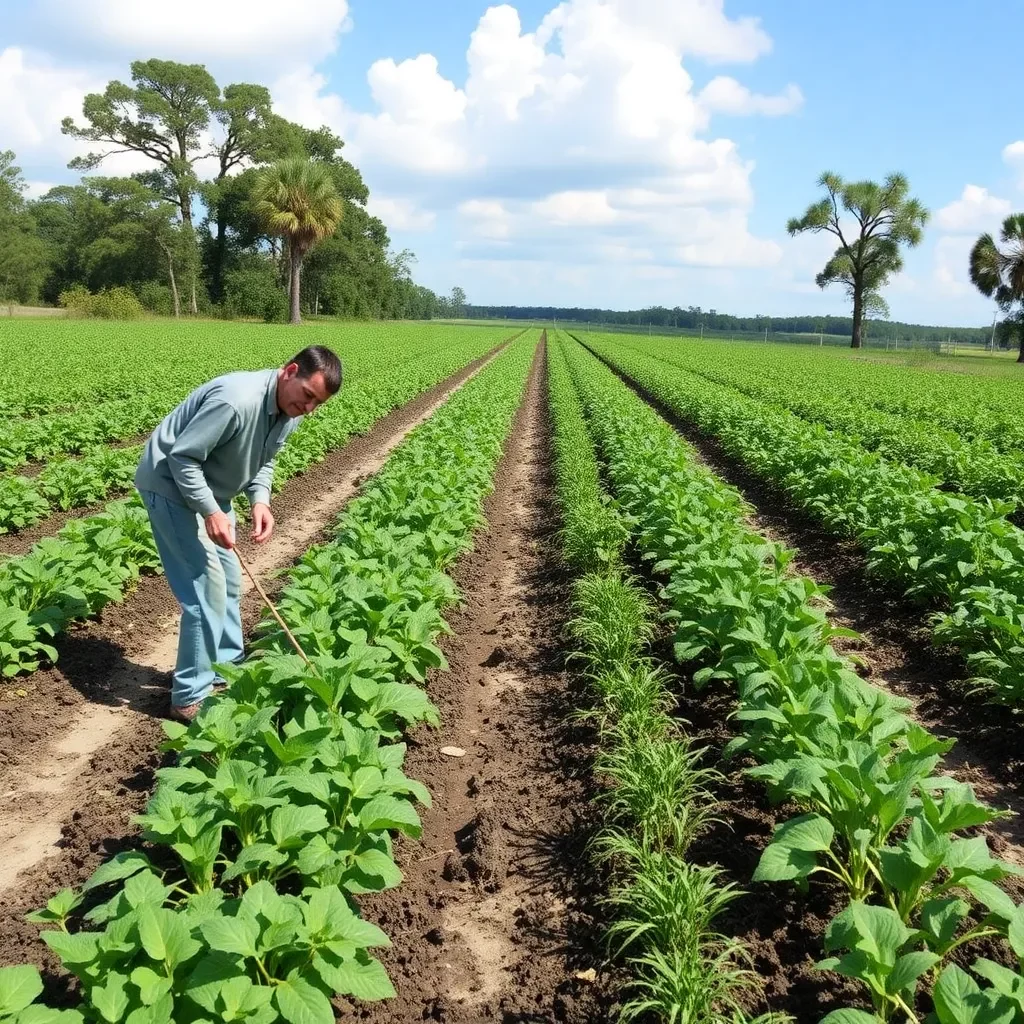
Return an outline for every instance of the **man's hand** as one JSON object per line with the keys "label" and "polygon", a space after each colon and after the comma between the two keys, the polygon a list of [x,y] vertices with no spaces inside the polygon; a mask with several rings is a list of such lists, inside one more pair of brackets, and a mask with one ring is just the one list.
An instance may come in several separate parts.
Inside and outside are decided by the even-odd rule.
{"label": "man's hand", "polygon": [[205,527],[208,536],[217,546],[228,549],[233,549],[235,545],[234,528],[229,516],[221,510],[205,518]]}
{"label": "man's hand", "polygon": [[252,540],[258,543],[263,543],[271,537],[275,523],[273,515],[268,505],[261,503],[256,503],[251,507],[253,528],[251,534]]}

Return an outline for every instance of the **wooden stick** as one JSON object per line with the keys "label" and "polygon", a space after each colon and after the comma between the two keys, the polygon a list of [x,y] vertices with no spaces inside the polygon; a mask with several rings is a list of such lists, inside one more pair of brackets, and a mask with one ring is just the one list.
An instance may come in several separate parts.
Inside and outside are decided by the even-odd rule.
{"label": "wooden stick", "polygon": [[260,596],[284,632],[296,651],[313,674],[319,678],[319,674],[291,631],[265,592],[261,585],[237,547],[234,550],[241,566],[249,577]]}

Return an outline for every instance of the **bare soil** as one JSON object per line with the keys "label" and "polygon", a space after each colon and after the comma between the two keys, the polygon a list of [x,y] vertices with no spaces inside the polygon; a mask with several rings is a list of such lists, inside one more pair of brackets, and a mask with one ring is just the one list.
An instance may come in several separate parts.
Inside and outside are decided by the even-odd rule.
{"label": "bare soil", "polygon": [[[177,635],[177,607],[162,577],[146,577],[122,605],[109,606],[97,620],[82,624],[60,639],[57,665],[0,687],[0,794],[4,808],[0,823],[0,964],[34,960],[54,964],[37,937],[37,929],[23,922],[23,913],[40,905],[61,887],[79,884],[101,862],[132,841],[131,818],[145,805],[159,761],[160,721],[166,715]],[[277,527],[273,543],[260,549],[243,542],[243,554],[260,577],[287,567],[311,544],[327,539],[333,519],[366,478],[376,472],[394,447],[489,359],[492,352],[377,422],[370,431],[290,482],[275,500]],[[250,630],[260,616],[259,596],[247,589],[243,597],[243,620]],[[27,690],[26,698],[2,699],[6,691]]]}
{"label": "bare soil", "polygon": [[[462,1024],[484,1021],[597,1023],[608,1019],[609,996],[592,904],[595,889],[584,848],[600,817],[589,802],[592,735],[568,719],[579,698],[564,668],[563,628],[569,587],[560,567],[541,351],[485,510],[490,524],[473,551],[461,559],[454,575],[467,602],[450,618],[455,634],[443,644],[451,669],[429,679],[429,693],[441,710],[442,728],[414,734],[406,770],[430,786],[434,808],[421,812],[425,831],[420,841],[401,841],[395,850],[406,879],[399,888],[364,901],[364,915],[384,927],[394,942],[383,958],[399,994],[385,1005],[343,1005],[340,1019],[388,1024],[426,1020]],[[466,751],[460,758],[441,755],[442,746]]]}

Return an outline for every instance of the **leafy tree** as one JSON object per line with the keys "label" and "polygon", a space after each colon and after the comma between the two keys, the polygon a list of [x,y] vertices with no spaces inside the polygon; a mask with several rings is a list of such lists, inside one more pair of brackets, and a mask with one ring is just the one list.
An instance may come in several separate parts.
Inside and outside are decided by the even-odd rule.
{"label": "leafy tree", "polygon": [[846,182],[837,174],[825,172],[818,183],[826,190],[826,196],[808,208],[802,217],[788,220],[787,229],[791,236],[808,231],[815,233],[828,232],[840,240],[836,251],[815,280],[821,289],[837,281],[845,286],[853,304],[851,348],[861,348],[866,298],[879,293],[893,274],[903,268],[901,246],[914,246],[919,243],[929,213],[918,200],[909,197],[909,184],[902,174],[890,174],[881,185],[872,181]]}
{"label": "leafy tree", "polygon": [[0,300],[27,303],[36,301],[48,267],[49,257],[47,247],[39,235],[36,223],[26,208],[24,193],[26,185],[19,167],[14,164],[15,154],[10,150],[0,152]]}
{"label": "leafy tree", "polygon": [[16,157],[14,152],[10,150],[0,152],[0,213],[13,213],[18,212],[23,208],[25,184],[20,167],[14,164]]}
{"label": "leafy tree", "polygon": [[226,274],[224,312],[233,317],[258,317],[267,322],[284,322],[288,316],[288,300],[278,283],[276,271],[273,262],[265,256],[248,255]]}
{"label": "leafy tree", "polygon": [[[108,144],[117,147],[71,160],[70,168],[93,170],[108,156],[118,152],[139,152],[153,160],[160,166],[147,177],[146,184],[164,197],[177,203],[187,239],[191,237],[193,225],[192,202],[199,185],[193,166],[201,155],[202,132],[209,126],[212,111],[220,101],[218,86],[204,66],[153,59],[130,64],[133,86],[116,80],[110,81],[103,93],[88,94],[83,103],[83,115],[88,123],[79,127],[70,116],[63,119],[61,132],[77,139]],[[193,277],[191,288],[191,312],[197,312],[196,284]]]}
{"label": "leafy tree", "polygon": [[159,278],[167,280],[176,314],[180,309],[178,281],[194,276],[194,243],[178,219],[177,208],[135,178],[87,177],[80,186],[61,186],[53,189],[32,207],[39,231],[53,253],[52,270],[44,295],[52,301],[78,283],[95,292],[125,284],[139,290],[143,283]]}
{"label": "leafy tree", "polygon": [[304,256],[316,242],[332,234],[342,218],[343,206],[330,171],[324,164],[300,158],[290,158],[278,162],[258,174],[253,192],[254,210],[272,233],[285,239],[288,247],[290,294],[291,306],[290,323],[301,323],[301,271]]}
{"label": "leafy tree", "polygon": [[268,159],[268,150],[271,146],[270,127],[278,117],[272,113],[270,92],[265,86],[243,83],[226,86],[222,97],[212,106],[213,116],[223,132],[222,142],[214,148],[218,161],[218,172],[215,180],[203,187],[203,196],[216,222],[216,230],[211,249],[209,290],[213,301],[220,301],[223,295],[223,278],[227,244],[228,217],[226,209],[221,201],[221,190],[230,173],[246,162],[262,162]]}
{"label": "leafy tree", "polygon": [[83,101],[83,115],[89,124],[79,127],[70,116],[62,120],[62,133],[81,140],[103,143],[117,147],[73,159],[69,166],[76,169],[93,170],[108,156],[118,152],[139,152],[158,163],[165,184],[178,202],[183,223],[192,224],[192,200],[198,184],[193,167],[201,155],[200,146],[203,131],[209,126],[212,108],[219,103],[219,89],[204,66],[151,59],[130,64],[133,86],[116,80],[109,82],[104,92],[88,94]]}
{"label": "leafy tree", "polygon": [[1024,276],[1024,214],[1015,214],[1004,219],[1000,234],[1000,242],[1006,248],[1000,248],[989,232],[980,236],[971,250],[969,268],[971,280],[984,295],[995,299],[1000,309],[1009,315],[1006,322],[1016,328],[1019,339],[1019,351],[1018,362],[1024,363]]}
{"label": "leafy tree", "polygon": [[461,287],[455,286],[452,290],[450,299],[451,315],[456,318],[460,318],[464,316],[467,301],[466,294]]}

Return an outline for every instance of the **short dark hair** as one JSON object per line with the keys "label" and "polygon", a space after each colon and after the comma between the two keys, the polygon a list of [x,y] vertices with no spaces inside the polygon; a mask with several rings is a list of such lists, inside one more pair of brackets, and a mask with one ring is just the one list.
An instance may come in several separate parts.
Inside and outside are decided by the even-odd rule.
{"label": "short dark hair", "polygon": [[330,348],[320,345],[306,346],[284,365],[296,364],[298,368],[298,377],[307,379],[317,373],[322,373],[326,387],[330,395],[336,394],[341,387],[343,374],[342,364],[339,358]]}

